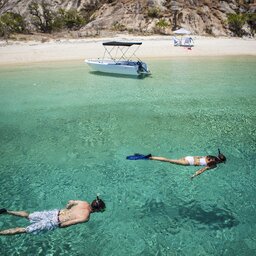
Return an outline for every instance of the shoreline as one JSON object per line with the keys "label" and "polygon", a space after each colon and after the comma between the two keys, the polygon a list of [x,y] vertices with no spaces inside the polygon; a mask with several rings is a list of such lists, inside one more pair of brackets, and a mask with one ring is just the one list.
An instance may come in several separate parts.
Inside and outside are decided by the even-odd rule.
{"label": "shoreline", "polygon": [[190,36],[193,38],[195,46],[189,50],[186,48],[173,45],[172,36],[137,36],[117,35],[116,37],[106,38],[70,39],[64,39],[52,40],[48,42],[44,42],[31,41],[27,42],[17,41],[11,41],[7,44],[0,40],[0,66],[6,65],[25,64],[46,62],[83,60],[93,58],[97,59],[103,57],[104,53],[104,47],[102,46],[102,42],[109,41],[140,41],[142,44],[136,54],[140,59],[168,59],[174,57],[217,57],[240,56],[256,56],[256,39],[230,38],[214,38],[198,36]]}

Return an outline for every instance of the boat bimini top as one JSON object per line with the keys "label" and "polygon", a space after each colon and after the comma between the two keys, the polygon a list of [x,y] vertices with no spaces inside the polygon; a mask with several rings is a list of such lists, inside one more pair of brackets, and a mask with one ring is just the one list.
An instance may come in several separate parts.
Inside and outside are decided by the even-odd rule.
{"label": "boat bimini top", "polygon": [[143,43],[141,42],[124,42],[110,41],[111,42],[106,42],[102,44],[105,46],[125,46],[129,47],[133,45],[140,45]]}
{"label": "boat bimini top", "polygon": [[[103,59],[104,61],[106,53],[107,53],[112,60],[116,62],[123,60],[130,61],[131,61],[131,58],[134,57],[140,60],[135,54],[136,52],[142,44],[142,42],[127,42],[109,41],[111,42],[106,42],[102,43],[105,49]],[[127,56],[129,50],[132,45],[138,46],[134,49],[134,47],[132,52],[131,50],[129,56]]]}

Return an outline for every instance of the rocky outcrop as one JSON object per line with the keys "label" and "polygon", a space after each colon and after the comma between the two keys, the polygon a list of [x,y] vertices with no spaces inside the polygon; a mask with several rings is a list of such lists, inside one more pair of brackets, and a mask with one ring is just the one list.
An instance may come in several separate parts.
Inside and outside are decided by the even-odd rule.
{"label": "rocky outcrop", "polygon": [[[256,6],[253,0],[227,0],[223,1],[211,0],[179,0],[175,1],[167,0],[75,0],[71,1],[67,0],[53,0],[55,1],[44,0],[51,4],[53,10],[58,8],[71,9],[75,9],[82,13],[89,21],[85,26],[80,29],[79,34],[81,36],[102,35],[119,31],[130,33],[149,34],[158,33],[167,34],[171,34],[174,29],[181,27],[188,29],[195,34],[202,35],[225,36],[230,34],[226,21],[228,13],[238,13],[255,12]],[[6,1],[2,0],[0,3],[0,14],[9,10],[14,11],[26,16],[28,22],[31,18],[28,9],[28,5],[34,0],[12,0]],[[1,3],[6,3],[1,9]],[[42,0],[33,1],[40,3]]]}
{"label": "rocky outcrop", "polygon": [[[186,1],[180,0],[175,1],[155,0],[144,0],[136,1],[122,0],[120,1],[112,1],[112,3],[105,3],[93,14],[92,19],[94,19],[81,30],[87,33],[92,32],[102,33],[100,31],[111,30],[121,30],[131,32],[136,32],[146,34],[151,34],[156,32],[166,34],[171,34],[173,29],[184,27],[190,30],[195,34],[202,35],[225,36],[230,34],[227,24],[227,14],[232,13],[238,13],[255,12],[255,4],[249,3],[251,1],[241,1],[229,0],[225,1],[207,0],[190,0]],[[160,27],[159,22],[164,20],[167,25]]]}

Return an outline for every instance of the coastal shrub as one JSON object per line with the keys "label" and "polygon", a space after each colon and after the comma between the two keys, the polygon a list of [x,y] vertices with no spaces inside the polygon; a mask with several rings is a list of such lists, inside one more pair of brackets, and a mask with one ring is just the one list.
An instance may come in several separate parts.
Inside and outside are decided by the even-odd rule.
{"label": "coastal shrub", "polygon": [[157,27],[162,28],[166,28],[170,25],[169,24],[165,19],[160,19],[156,24]]}
{"label": "coastal shrub", "polygon": [[249,25],[250,31],[252,36],[254,36],[254,35],[256,32],[256,13],[250,13],[246,15],[247,24]]}
{"label": "coastal shrub", "polygon": [[161,17],[161,10],[157,7],[152,7],[150,8],[149,8],[147,12],[147,16],[151,18],[157,18]]}
{"label": "coastal shrub", "polygon": [[61,24],[62,24],[63,27],[74,30],[80,29],[82,26],[86,24],[86,20],[82,16],[77,10],[73,9],[67,11],[63,9],[59,9],[58,11],[59,17],[60,18],[56,19],[56,23]]}
{"label": "coastal shrub", "polygon": [[115,21],[112,25],[112,30],[117,31],[125,31],[126,29],[125,25],[121,24],[120,23],[116,21],[116,23]]}
{"label": "coastal shrub", "polygon": [[253,37],[256,31],[256,13],[247,13],[245,14],[229,14],[228,17],[228,22],[230,30],[236,35],[239,36],[243,36],[245,33],[244,29],[243,31],[243,27],[246,23],[247,24],[250,30],[250,33]]}
{"label": "coastal shrub", "polygon": [[156,24],[156,32],[159,33],[165,34],[165,29],[171,25],[164,19],[160,19]]}
{"label": "coastal shrub", "polygon": [[213,35],[212,27],[208,25],[207,25],[205,29],[205,32],[210,35]]}
{"label": "coastal shrub", "polygon": [[245,25],[246,19],[246,15],[242,14],[228,14],[228,18],[227,20],[230,31],[232,31],[235,36],[236,36],[242,37],[243,36],[245,32],[244,33],[243,26]]}
{"label": "coastal shrub", "polygon": [[10,34],[13,33],[21,33],[25,32],[26,28],[26,25],[24,20],[22,16],[19,14],[11,12],[8,12],[0,16],[0,36],[2,37],[9,38]]}

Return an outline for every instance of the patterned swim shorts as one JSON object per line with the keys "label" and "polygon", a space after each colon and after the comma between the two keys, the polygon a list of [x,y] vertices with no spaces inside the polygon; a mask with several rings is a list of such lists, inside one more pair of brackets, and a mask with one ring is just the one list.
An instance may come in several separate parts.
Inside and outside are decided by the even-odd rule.
{"label": "patterned swim shorts", "polygon": [[59,210],[56,209],[56,210],[47,211],[35,212],[31,214],[29,214],[28,218],[31,224],[27,227],[26,228],[26,232],[36,234],[42,231],[46,231],[53,230],[59,226],[59,220],[58,218]]}

